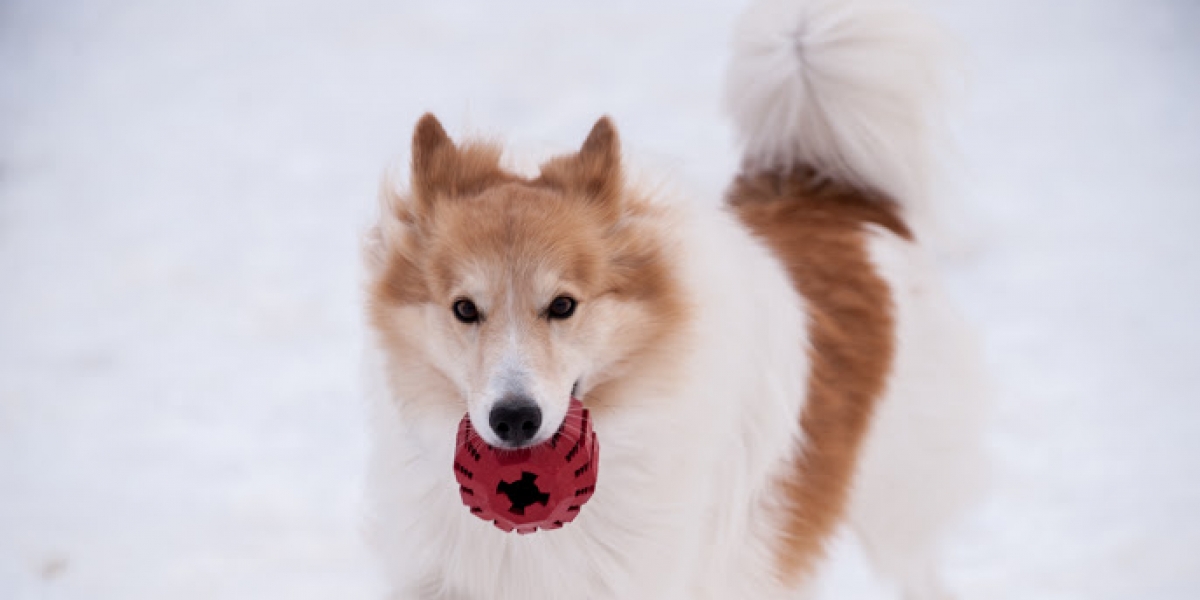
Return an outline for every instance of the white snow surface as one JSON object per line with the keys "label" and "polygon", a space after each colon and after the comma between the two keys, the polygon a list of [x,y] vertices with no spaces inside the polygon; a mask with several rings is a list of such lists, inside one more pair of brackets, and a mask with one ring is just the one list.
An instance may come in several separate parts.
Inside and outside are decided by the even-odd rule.
{"label": "white snow surface", "polygon": [[[405,161],[411,126],[423,111],[436,110],[452,132],[475,131],[503,136],[519,147],[573,147],[601,113],[613,114],[628,145],[699,190],[723,188],[738,161],[729,125],[719,112],[720,77],[738,1],[493,2],[57,0],[8,0],[0,5],[0,599],[375,598],[383,589],[358,532],[365,413],[360,399],[361,295],[357,239],[375,209],[375,191],[384,168]],[[960,40],[956,55],[968,81],[953,120],[961,155],[956,165],[956,246],[943,262],[953,292],[981,332],[998,393],[988,445],[996,457],[993,492],[945,549],[948,582],[967,599],[1200,598],[1200,265],[1200,6],[1189,0],[940,0],[932,7]],[[885,597],[866,582],[852,546],[844,545],[827,588],[847,598]]]}

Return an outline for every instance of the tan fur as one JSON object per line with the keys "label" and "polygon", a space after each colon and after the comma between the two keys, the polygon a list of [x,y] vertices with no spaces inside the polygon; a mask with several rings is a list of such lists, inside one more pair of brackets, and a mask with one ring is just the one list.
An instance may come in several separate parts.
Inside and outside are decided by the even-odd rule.
{"label": "tan fur", "polygon": [[[558,382],[564,352],[586,347],[591,362],[589,403],[595,411],[604,398],[606,380],[627,375],[631,368],[653,370],[652,355],[663,359],[671,354],[667,340],[685,318],[688,306],[668,266],[673,252],[655,232],[665,215],[624,185],[618,136],[607,117],[598,122],[579,151],[546,161],[537,177],[527,178],[501,169],[499,147],[473,142],[456,145],[432,115],[425,115],[417,125],[413,140],[412,189],[406,194],[389,194],[384,203],[388,225],[375,231],[374,270],[368,286],[370,323],[380,333],[385,352],[411,362],[418,345],[407,339],[407,323],[396,323],[397,309],[433,305],[435,326],[454,342],[464,361],[483,362],[517,330],[533,369]],[[573,318],[551,322],[545,316],[546,306],[562,293],[579,302]],[[473,300],[484,316],[479,324],[467,325],[454,321],[451,307],[460,297]],[[453,373],[440,373],[463,391],[478,389],[478,381],[457,381]],[[624,331],[603,331],[605,322],[630,323]],[[618,320],[599,318],[615,311],[626,317]],[[421,364],[417,368],[438,369],[437,365]]]}
{"label": "tan fur", "polygon": [[733,184],[727,199],[739,218],[769,245],[785,264],[797,289],[805,299],[811,316],[809,331],[811,367],[807,402],[800,421],[806,442],[789,476],[779,483],[786,498],[786,524],[779,543],[778,568],[782,579],[793,582],[810,573],[826,542],[844,516],[858,454],[875,405],[883,393],[894,350],[894,326],[890,290],[871,265],[867,254],[864,227],[869,224],[879,225],[903,237],[912,237],[893,202],[822,178],[809,168],[798,168],[789,173],[742,174]]}

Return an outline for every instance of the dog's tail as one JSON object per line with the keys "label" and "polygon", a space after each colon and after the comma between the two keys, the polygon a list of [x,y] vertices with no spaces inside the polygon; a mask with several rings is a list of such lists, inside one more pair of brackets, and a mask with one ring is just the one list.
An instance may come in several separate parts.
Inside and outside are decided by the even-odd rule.
{"label": "dog's tail", "polygon": [[743,168],[748,172],[787,170],[800,165],[811,167],[822,175],[883,194],[902,204],[911,217],[926,216],[935,136],[934,115],[940,80],[937,58],[944,39],[939,30],[919,14],[888,0],[756,0],[742,17],[735,32],[732,58],[726,77],[725,103],[745,147]]}

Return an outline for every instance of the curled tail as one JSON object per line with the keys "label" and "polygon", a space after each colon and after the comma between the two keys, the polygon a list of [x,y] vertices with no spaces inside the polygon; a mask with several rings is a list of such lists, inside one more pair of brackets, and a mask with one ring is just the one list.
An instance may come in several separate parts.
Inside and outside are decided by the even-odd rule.
{"label": "curled tail", "polygon": [[942,38],[938,29],[917,14],[886,0],[755,0],[738,23],[726,80],[725,101],[744,147],[744,166],[747,171],[786,170],[799,165],[810,166],[825,176],[886,195],[903,205],[909,217],[926,217],[933,162],[934,114],[939,87],[938,56]]}

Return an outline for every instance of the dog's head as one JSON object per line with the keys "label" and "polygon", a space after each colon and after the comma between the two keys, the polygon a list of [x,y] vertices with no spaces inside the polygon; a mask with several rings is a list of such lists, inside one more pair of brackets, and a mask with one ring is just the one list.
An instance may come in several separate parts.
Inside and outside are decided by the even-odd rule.
{"label": "dog's head", "polygon": [[562,425],[572,393],[589,399],[607,383],[637,368],[681,320],[685,305],[672,266],[674,259],[660,209],[632,194],[624,184],[617,133],[607,117],[598,121],[579,151],[544,162],[537,177],[523,177],[502,169],[497,146],[479,143],[455,144],[431,114],[418,122],[413,139],[411,189],[403,194],[385,193],[384,212],[368,243],[370,321],[381,339],[394,397],[406,406],[460,416],[464,408],[487,443],[504,447],[521,447],[543,442]]}

